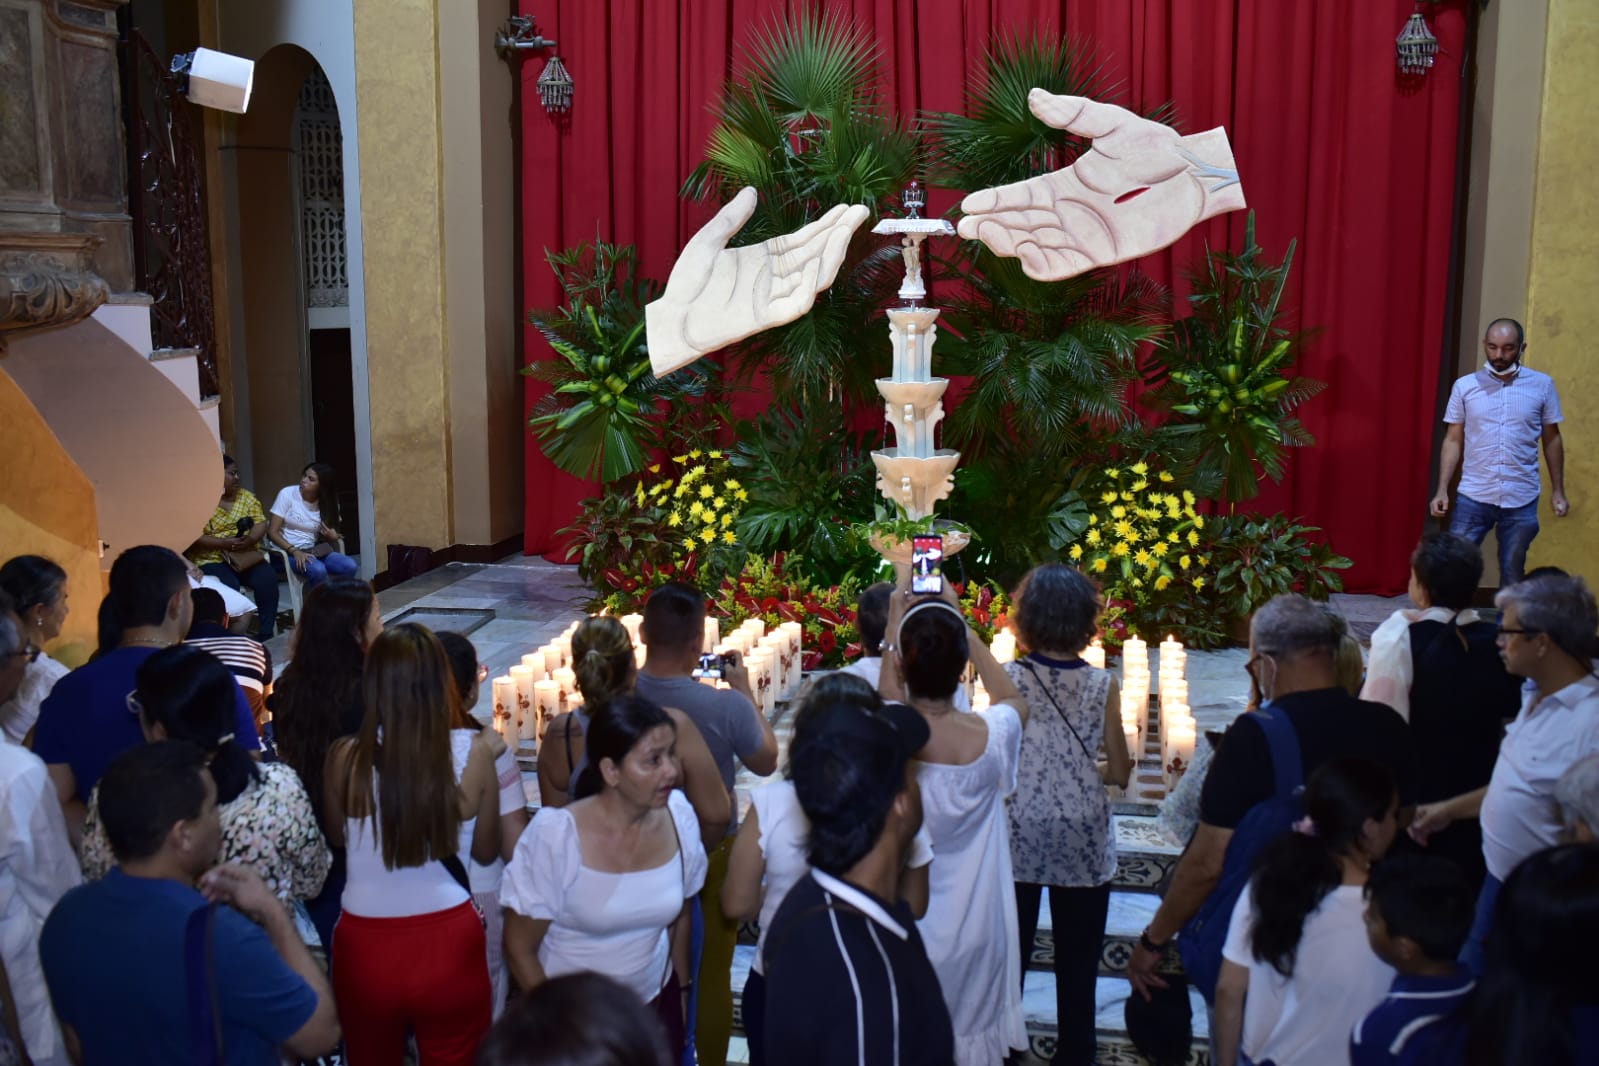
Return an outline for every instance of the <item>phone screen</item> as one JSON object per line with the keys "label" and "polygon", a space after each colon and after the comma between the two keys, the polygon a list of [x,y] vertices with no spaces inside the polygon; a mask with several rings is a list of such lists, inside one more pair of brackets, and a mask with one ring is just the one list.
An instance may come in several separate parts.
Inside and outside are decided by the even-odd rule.
{"label": "phone screen", "polygon": [[941,536],[936,534],[919,534],[912,537],[912,568],[911,591],[916,594],[939,594],[942,590],[942,579],[943,541]]}
{"label": "phone screen", "polygon": [[698,668],[692,671],[692,677],[697,679],[706,678],[719,680],[723,677],[722,656],[714,653],[701,654]]}

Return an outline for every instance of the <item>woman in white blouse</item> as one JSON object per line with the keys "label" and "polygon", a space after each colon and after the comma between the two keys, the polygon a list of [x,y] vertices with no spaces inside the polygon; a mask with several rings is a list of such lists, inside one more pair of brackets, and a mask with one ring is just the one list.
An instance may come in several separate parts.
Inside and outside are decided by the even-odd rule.
{"label": "woman in white blouse", "polygon": [[[810,827],[791,780],[785,778],[752,790],[750,809],[738,831],[720,901],[725,917],[742,922],[758,917],[760,929],[755,955],[742,996],[742,1018],[752,1066],[765,1061],[763,1033],[765,999],[764,950],[767,929],[790,889],[810,871],[807,852]],[[859,675],[839,671],[821,677],[808,688],[800,700],[788,749],[790,761],[814,738],[816,713],[839,703],[852,704],[870,712],[880,708],[883,702],[874,687]],[[918,920],[926,914],[929,900],[929,868],[933,858],[932,838],[924,826],[915,836],[899,879],[899,894]]]}
{"label": "woman in white blouse", "polygon": [[17,616],[21,621],[21,635],[32,650],[21,684],[12,698],[0,704],[0,726],[5,740],[19,744],[26,743],[39,714],[40,705],[58,680],[70,669],[42,651],[45,645],[59,637],[68,612],[67,575],[59,565],[42,556],[22,555],[13,558],[0,567],[0,590],[10,597]]}
{"label": "woman in white blouse", "polygon": [[683,1048],[687,1026],[684,1011],[692,984],[686,902],[702,888],[708,863],[694,809],[676,787],[679,775],[673,757],[675,733],[671,717],[657,705],[635,696],[616,696],[595,713],[586,732],[588,763],[578,778],[578,800],[565,808],[541,808],[518,844],[502,884],[506,959],[520,988],[530,991],[552,977],[582,971],[600,972],[621,982],[658,1011],[675,1054]]}
{"label": "woman in white blouse", "polygon": [[306,466],[298,483],[280,489],[270,509],[267,540],[289,554],[292,565],[308,587],[318,585],[329,576],[354,576],[360,568],[355,560],[335,549],[341,544],[335,470],[329,463],[313,462]]}

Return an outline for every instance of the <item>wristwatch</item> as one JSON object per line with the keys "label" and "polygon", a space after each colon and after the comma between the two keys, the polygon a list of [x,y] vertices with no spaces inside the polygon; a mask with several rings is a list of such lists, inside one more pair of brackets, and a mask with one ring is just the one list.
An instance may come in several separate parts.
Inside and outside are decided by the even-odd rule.
{"label": "wristwatch", "polygon": [[1169,945],[1169,940],[1163,943],[1157,943],[1149,936],[1149,928],[1148,926],[1139,934],[1138,943],[1145,950],[1158,955],[1164,952]]}

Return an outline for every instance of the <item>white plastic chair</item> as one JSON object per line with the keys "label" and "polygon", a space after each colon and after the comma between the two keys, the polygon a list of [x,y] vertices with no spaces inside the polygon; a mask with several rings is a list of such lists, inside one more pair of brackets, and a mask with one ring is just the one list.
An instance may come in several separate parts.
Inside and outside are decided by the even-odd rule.
{"label": "white plastic chair", "polygon": [[[304,592],[304,579],[294,566],[292,555],[273,543],[263,540],[262,546],[269,556],[277,556],[282,560],[289,590],[289,598],[293,623],[297,625],[303,604]],[[337,552],[344,555],[344,542],[341,537],[334,547]]]}

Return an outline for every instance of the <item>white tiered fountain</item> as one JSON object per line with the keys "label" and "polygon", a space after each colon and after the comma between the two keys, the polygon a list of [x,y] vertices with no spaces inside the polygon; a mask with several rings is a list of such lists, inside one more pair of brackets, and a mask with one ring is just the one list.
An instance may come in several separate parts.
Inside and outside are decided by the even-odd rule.
{"label": "white tiered fountain", "polygon": [[[938,309],[925,306],[926,289],[923,277],[921,244],[929,235],[953,236],[956,228],[947,220],[922,218],[926,194],[914,181],[901,198],[908,217],[880,220],[872,232],[902,236],[905,278],[898,292],[900,305],[887,310],[893,353],[892,377],[876,380],[876,387],[885,400],[885,419],[894,429],[895,446],[871,452],[878,473],[877,486],[885,499],[903,509],[908,518],[919,521],[930,516],[936,503],[948,496],[953,487],[953,473],[960,459],[958,451],[936,447],[935,428],[944,416],[942,398],[949,380],[931,375],[931,352],[937,333]],[[910,563],[910,544],[873,539],[875,548],[892,561]],[[952,554],[967,545],[968,535],[960,530],[945,533],[944,554]]]}

